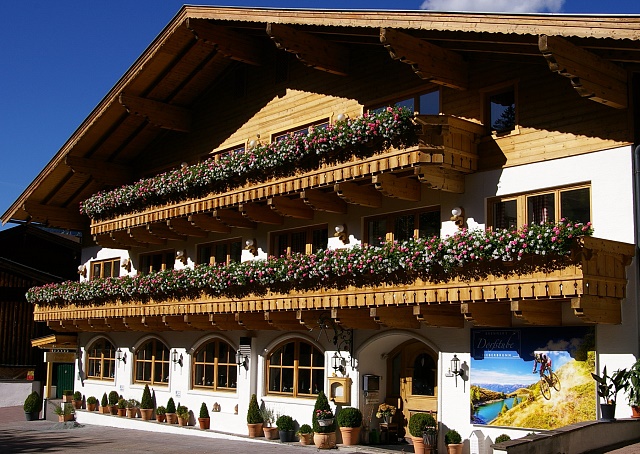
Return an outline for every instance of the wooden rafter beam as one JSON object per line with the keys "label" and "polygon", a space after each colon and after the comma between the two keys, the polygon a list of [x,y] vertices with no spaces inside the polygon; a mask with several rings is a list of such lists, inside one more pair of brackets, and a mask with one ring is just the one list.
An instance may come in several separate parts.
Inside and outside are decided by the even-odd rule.
{"label": "wooden rafter beam", "polygon": [[370,308],[370,317],[377,323],[391,328],[408,329],[420,329],[420,323],[413,315],[413,307],[409,306],[396,306],[394,307],[374,307]]}
{"label": "wooden rafter beam", "polygon": [[378,208],[382,206],[382,194],[371,186],[359,185],[355,183],[345,182],[343,183],[338,183],[334,185],[334,190],[339,197],[348,203],[374,208]]}
{"label": "wooden rafter beam", "polygon": [[147,243],[137,240],[130,235],[127,231],[122,230],[118,231],[111,232],[111,236],[114,241],[124,246],[131,247],[146,247]]}
{"label": "wooden rafter beam", "polygon": [[372,179],[375,189],[379,191],[384,195],[388,197],[397,198],[403,200],[414,201],[416,202],[421,200],[421,186],[420,182],[414,179],[406,178],[400,178],[389,173],[383,173],[385,174],[374,175]]}
{"label": "wooden rafter beam", "polygon": [[189,216],[188,221],[194,226],[200,229],[204,230],[208,232],[223,233],[231,233],[231,228],[217,219],[208,214],[197,213]]}
{"label": "wooden rafter beam", "polygon": [[103,247],[114,248],[128,248],[131,246],[121,244],[115,240],[111,234],[108,233],[104,234],[97,234],[92,237],[95,243]]}
{"label": "wooden rafter beam", "polygon": [[270,311],[264,313],[265,320],[266,320],[274,327],[279,330],[285,331],[294,330],[307,330],[307,328],[298,321],[296,311]]}
{"label": "wooden rafter beam", "polygon": [[305,204],[315,210],[341,214],[347,214],[347,203],[334,192],[325,192],[315,189],[308,189],[301,192],[300,195]]}
{"label": "wooden rafter beam", "polygon": [[290,26],[278,24],[268,23],[266,31],[278,48],[293,53],[302,62],[307,66],[338,75],[347,75],[349,59],[349,52],[347,48],[340,44],[334,43],[317,37],[309,33],[300,31]]}
{"label": "wooden rafter beam", "polygon": [[417,306],[413,306],[413,314],[418,321],[427,325],[441,327],[464,328],[464,319],[459,306],[450,304],[434,304],[430,305],[424,304]]}
{"label": "wooden rafter beam", "polygon": [[476,326],[510,327],[512,324],[510,305],[508,302],[493,302],[489,303],[461,303],[460,310],[463,315],[465,320],[472,322]]}
{"label": "wooden rafter beam", "polygon": [[113,185],[117,186],[130,183],[134,177],[132,169],[126,165],[72,156],[65,156],[65,164],[72,168],[72,172],[91,176],[95,180],[109,185]]}
{"label": "wooden rafter beam", "polygon": [[239,205],[239,212],[245,217],[253,222],[277,225],[281,225],[284,221],[283,217],[273,210],[268,206],[256,203],[245,203]]}
{"label": "wooden rafter beam", "polygon": [[511,310],[514,316],[532,325],[557,326],[562,326],[562,311],[561,300],[517,300],[511,302]]}
{"label": "wooden rafter beam", "polygon": [[617,298],[584,295],[580,297],[571,299],[571,306],[576,316],[587,322],[602,324],[621,324],[621,300]]}
{"label": "wooden rafter beam", "polygon": [[143,243],[159,245],[166,245],[166,240],[156,235],[149,231],[148,226],[139,226],[127,229],[127,232],[130,236],[132,238],[138,242]]}
{"label": "wooden rafter beam", "polygon": [[84,225],[87,223],[87,218],[80,214],[77,206],[69,207],[58,207],[28,201],[24,203],[23,208],[31,217],[31,221],[36,221],[54,227],[67,228],[77,230],[83,230]]}
{"label": "wooden rafter beam", "polygon": [[208,236],[208,233],[202,229],[196,226],[186,218],[175,218],[167,220],[167,226],[174,232],[179,235],[197,237],[203,238]]}
{"label": "wooden rafter beam", "polygon": [[300,219],[311,220],[314,216],[314,210],[306,205],[302,199],[291,199],[287,197],[275,197],[267,199],[267,203],[270,208],[277,213],[282,216],[290,217]]}
{"label": "wooden rafter beam", "polygon": [[615,108],[622,109],[628,106],[628,72],[617,65],[573,44],[564,38],[556,36],[540,35],[538,41],[539,50],[548,62],[549,67],[552,71],[570,79],[572,86],[581,96]]}
{"label": "wooden rafter beam", "polygon": [[173,240],[186,241],[187,237],[186,236],[175,231],[168,226],[167,223],[161,222],[151,224],[147,225],[147,230],[152,234],[160,238],[168,240]]}
{"label": "wooden rafter beam", "polygon": [[130,114],[137,115],[143,117],[152,124],[160,128],[182,132],[190,132],[191,128],[191,111],[185,108],[135,96],[126,95],[122,92],[119,97],[119,101]]}
{"label": "wooden rafter beam", "polygon": [[250,36],[236,32],[226,27],[213,24],[207,20],[201,19],[187,18],[186,22],[186,26],[194,35],[198,39],[213,46],[216,50],[230,59],[257,66],[264,64],[266,52],[262,43]]}
{"label": "wooden rafter beam", "polygon": [[465,192],[465,184],[464,175],[457,172],[439,168],[434,166],[424,165],[416,167],[414,171],[420,182],[427,185],[430,188],[460,194]]}
{"label": "wooden rafter beam", "polygon": [[214,210],[212,214],[214,219],[226,225],[231,227],[246,228],[254,229],[258,226],[256,223],[244,217],[239,211],[230,209],[222,209],[220,210]]}
{"label": "wooden rafter beam", "polygon": [[175,316],[162,316],[162,323],[166,326],[168,330],[179,331],[198,331],[202,329],[188,322],[188,317],[180,315]]}
{"label": "wooden rafter beam", "polygon": [[382,28],[380,32],[380,41],[389,52],[392,58],[411,65],[413,70],[420,78],[436,84],[456,89],[468,89],[468,64],[460,54],[435,45],[394,29]]}
{"label": "wooden rafter beam", "polygon": [[331,317],[335,323],[346,329],[379,329],[380,324],[368,315],[368,309],[345,309],[331,308]]}
{"label": "wooden rafter beam", "polygon": [[238,325],[236,329],[240,328],[250,330],[272,330],[277,329],[265,319],[265,312],[252,312],[248,313],[242,312],[233,314]]}

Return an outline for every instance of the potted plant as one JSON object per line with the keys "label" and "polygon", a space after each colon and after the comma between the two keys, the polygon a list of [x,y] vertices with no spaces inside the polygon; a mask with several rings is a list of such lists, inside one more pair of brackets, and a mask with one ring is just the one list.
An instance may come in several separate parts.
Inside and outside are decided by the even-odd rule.
{"label": "potted plant", "polygon": [[451,429],[446,432],[445,437],[445,443],[447,446],[448,454],[462,454],[462,447],[463,449],[462,439],[459,433],[455,429]]}
{"label": "potted plant", "polygon": [[140,404],[140,412],[142,420],[151,420],[153,416],[153,401],[150,390],[148,384],[145,384]]}
{"label": "potted plant", "polygon": [[166,407],[162,406],[158,406],[155,411],[156,419],[157,422],[165,422],[166,418]]}
{"label": "potted plant", "polygon": [[130,418],[136,418],[140,404],[136,399],[128,399],[127,402],[127,416]]}
{"label": "potted plant", "polygon": [[640,418],[640,359],[638,359],[630,369],[628,372],[628,400],[632,410],[632,418]]}
{"label": "potted plant", "polygon": [[111,391],[108,396],[108,402],[111,415],[115,415],[118,414],[118,402],[120,398],[119,394],[115,391]]}
{"label": "potted plant", "polygon": [[59,422],[73,421],[74,417],[74,409],[72,404],[63,402],[62,404],[59,404],[54,407],[54,412],[58,417]]}
{"label": "potted plant", "polygon": [[188,426],[189,420],[189,412],[188,407],[182,405],[178,405],[176,412],[176,413],[178,420],[178,424],[181,426]]}
{"label": "potted plant", "polygon": [[97,407],[98,401],[96,397],[95,396],[91,396],[87,398],[87,410],[90,411],[95,411]]}
{"label": "potted plant", "polygon": [[104,392],[102,397],[100,405],[100,413],[105,414],[111,413],[110,412],[108,401],[108,398],[106,392]]}
{"label": "potted plant", "polygon": [[34,391],[28,395],[24,402],[23,407],[25,413],[25,417],[27,421],[39,420],[39,414],[42,409],[42,401],[38,392]]}
{"label": "potted plant", "polygon": [[377,418],[383,419],[385,424],[391,424],[391,420],[393,415],[395,415],[396,411],[396,407],[385,403],[381,403],[378,407],[376,414]]}
{"label": "potted plant", "polygon": [[279,432],[280,442],[289,442],[293,441],[294,433],[294,422],[292,417],[288,415],[282,415],[277,418],[276,422],[276,426]]}
{"label": "potted plant", "polygon": [[73,393],[73,405],[75,409],[80,409],[82,408],[82,404],[83,398],[82,393],[78,391],[77,391]]}
{"label": "potted plant", "polygon": [[123,398],[120,398],[117,403],[116,405],[117,411],[117,415],[121,417],[125,417],[126,416],[127,406],[127,400]]}
{"label": "potted plant", "polygon": [[249,405],[247,413],[247,423],[248,427],[249,437],[252,438],[258,437],[263,434],[262,426],[264,421],[257,402],[257,398],[256,394],[252,394]]}
{"label": "potted plant", "polygon": [[64,390],[63,392],[62,399],[64,403],[68,403],[67,402],[71,403],[73,400],[74,394],[73,390]]}
{"label": "potted plant", "polygon": [[210,417],[207,406],[206,406],[205,402],[202,402],[200,409],[198,421],[199,423],[200,429],[205,430],[209,429],[210,427]]}
{"label": "potted plant", "polygon": [[432,446],[436,445],[437,434],[436,427],[436,422],[433,416],[427,413],[414,413],[410,418],[408,426],[409,432],[413,441],[414,451],[417,454],[424,454],[426,450],[426,446]]}
{"label": "potted plant", "polygon": [[628,374],[626,369],[617,369],[610,377],[607,373],[606,365],[603,369],[603,374],[600,376],[594,373],[591,374],[597,384],[596,389],[598,396],[605,401],[600,403],[601,419],[606,420],[615,420],[615,412],[616,400],[618,392],[622,390],[626,390],[629,384]]}
{"label": "potted plant", "polygon": [[314,443],[318,449],[330,449],[336,447],[336,439],[334,417],[326,396],[323,391],[320,391],[317,396],[312,417],[314,436]]}
{"label": "potted plant", "polygon": [[166,422],[169,424],[173,424],[177,423],[176,407],[173,398],[170,397],[167,404],[166,409]]}
{"label": "potted plant", "polygon": [[271,426],[275,423],[275,418],[273,409],[266,407],[260,409],[261,414],[263,418],[263,429],[264,435],[266,439],[271,440],[275,439],[279,437],[278,428]]}
{"label": "potted plant", "polygon": [[362,413],[358,408],[346,407],[341,410],[337,415],[337,420],[341,433],[343,444],[347,446],[358,444],[359,441],[360,429],[362,422]]}
{"label": "potted plant", "polygon": [[311,444],[313,439],[313,431],[312,427],[308,424],[304,424],[300,426],[300,427],[296,434],[297,434],[299,438],[300,444],[305,446]]}

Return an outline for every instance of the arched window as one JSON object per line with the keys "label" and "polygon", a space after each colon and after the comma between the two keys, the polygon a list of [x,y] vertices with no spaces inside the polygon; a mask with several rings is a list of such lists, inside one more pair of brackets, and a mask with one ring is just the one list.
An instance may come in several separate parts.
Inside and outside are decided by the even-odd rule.
{"label": "arched window", "polygon": [[206,343],[199,348],[195,353],[193,361],[193,376],[192,378],[193,388],[201,388],[220,391],[234,391],[237,386],[237,366],[235,363],[235,358],[236,350],[223,340],[217,339]]}
{"label": "arched window", "polygon": [[134,375],[136,383],[161,384],[167,384],[169,380],[170,351],[160,340],[155,339],[151,339],[138,348],[135,353],[135,361],[134,365],[135,369]]}
{"label": "arched window", "polygon": [[315,397],[319,392],[324,390],[324,353],[309,343],[302,340],[293,340],[280,345],[269,354],[267,361],[267,394],[278,394],[296,397]]}
{"label": "arched window", "polygon": [[112,343],[105,338],[101,338],[94,342],[87,350],[86,376],[90,379],[105,380],[113,381],[115,373],[115,349]]}

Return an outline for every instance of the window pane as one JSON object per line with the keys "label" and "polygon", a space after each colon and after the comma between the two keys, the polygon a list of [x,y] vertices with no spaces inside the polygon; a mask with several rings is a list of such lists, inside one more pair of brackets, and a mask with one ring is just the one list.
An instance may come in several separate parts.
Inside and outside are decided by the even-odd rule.
{"label": "window pane", "polygon": [[439,99],[440,92],[437,90],[432,92],[424,94],[419,97],[419,114],[439,114],[440,110]]}
{"label": "window pane", "polygon": [[227,373],[228,371],[226,366],[222,366],[224,367],[218,367],[218,377],[217,386],[222,387],[228,387],[228,377]]}
{"label": "window pane", "polygon": [[324,391],[324,369],[313,369],[312,374],[312,390],[311,394],[317,394],[321,391]]}
{"label": "window pane", "polygon": [[412,215],[399,216],[395,219],[394,226],[394,240],[399,241],[406,241],[414,237],[414,229],[415,215],[411,214]]}
{"label": "window pane", "polygon": [[280,379],[281,377],[281,369],[277,368],[269,367],[269,390],[277,392],[281,391]]}
{"label": "window pane", "polygon": [[312,252],[315,253],[319,250],[323,250],[327,248],[328,238],[328,232],[326,228],[321,229],[317,229],[313,231]]}
{"label": "window pane", "polygon": [[242,245],[240,241],[235,241],[237,242],[232,242],[230,245],[230,260],[236,262],[240,262],[241,258],[242,250]]}
{"label": "window pane", "polygon": [[105,262],[103,265],[103,277],[111,277],[112,275],[112,263],[110,262]]}
{"label": "window pane", "polygon": [[311,365],[311,354],[312,348],[309,344],[303,343],[301,341],[300,345],[299,350],[300,348],[299,366],[306,367],[310,367]]}
{"label": "window pane", "polygon": [[215,263],[220,264],[222,264],[227,262],[227,244],[223,243],[221,244],[216,244],[215,247]]}
{"label": "window pane", "polygon": [[94,263],[93,266],[93,270],[92,275],[94,278],[98,278],[102,277],[101,274],[101,263]]}
{"label": "window pane", "polygon": [[490,96],[490,122],[492,130],[498,132],[498,133],[512,131],[515,127],[515,94],[513,90],[508,91]]}
{"label": "window pane", "polygon": [[114,378],[115,372],[115,360],[111,359],[107,360],[105,358],[104,363],[104,367],[103,378]]}
{"label": "window pane", "polygon": [[298,393],[307,394],[311,394],[311,369],[298,369]]}
{"label": "window pane", "polygon": [[378,220],[372,220],[368,222],[368,240],[369,244],[374,245],[380,245],[385,242],[386,236],[386,220],[382,219]]}
{"label": "window pane", "polygon": [[581,189],[562,191],[560,195],[561,199],[561,215],[562,217],[572,221],[586,223],[590,221],[590,188],[581,188]]}
{"label": "window pane", "polygon": [[273,365],[280,365],[282,364],[281,360],[282,361],[281,357],[282,355],[283,347],[281,347],[273,353],[270,359],[270,364]]}
{"label": "window pane", "polygon": [[395,106],[400,107],[405,107],[407,108],[412,112],[416,111],[414,106],[415,102],[414,98],[411,98],[404,100],[397,102],[396,102]]}
{"label": "window pane", "polygon": [[235,365],[231,365],[228,369],[229,369],[228,374],[229,383],[228,386],[230,388],[236,388],[237,386],[237,368]]}
{"label": "window pane", "polygon": [[527,197],[527,222],[530,224],[537,224],[551,222],[555,222],[555,198],[554,194],[543,194],[543,195]]}
{"label": "window pane", "polygon": [[202,246],[198,248],[198,263],[201,264],[209,264],[210,262],[210,258],[212,254],[211,247],[209,246]]}
{"label": "window pane", "polygon": [[285,366],[293,366],[294,364],[294,358],[295,344],[296,343],[292,342],[287,344],[283,347],[282,364]]}
{"label": "window pane", "polygon": [[416,359],[414,363],[414,368],[412,380],[412,395],[426,395],[433,396],[434,394],[435,380],[435,365],[432,358],[426,354],[421,354]]}
{"label": "window pane", "polygon": [[431,211],[427,212],[420,213],[419,218],[419,238],[430,238],[434,236],[440,236],[440,211]]}
{"label": "window pane", "polygon": [[517,200],[511,200],[507,201],[493,203],[493,227],[497,229],[505,229],[512,228],[517,226]]}
{"label": "window pane", "polygon": [[313,367],[324,367],[324,355],[321,351],[316,348],[313,348]]}
{"label": "window pane", "polygon": [[288,244],[287,239],[289,237],[285,234],[275,235],[274,244],[274,256],[280,256],[287,255],[288,251]]}
{"label": "window pane", "polygon": [[294,372],[293,368],[282,368],[282,392],[286,392],[293,393],[294,389],[293,386],[293,382]]}
{"label": "window pane", "polygon": [[194,384],[198,386],[204,386],[206,383],[205,371],[204,365],[200,364],[196,364],[195,366],[194,379]]}
{"label": "window pane", "polygon": [[291,253],[298,253],[302,254],[306,253],[306,232],[296,232],[291,235]]}
{"label": "window pane", "polygon": [[229,350],[229,346],[224,342],[219,342],[219,348],[218,361],[220,362],[227,363],[229,362],[229,358],[228,354]]}

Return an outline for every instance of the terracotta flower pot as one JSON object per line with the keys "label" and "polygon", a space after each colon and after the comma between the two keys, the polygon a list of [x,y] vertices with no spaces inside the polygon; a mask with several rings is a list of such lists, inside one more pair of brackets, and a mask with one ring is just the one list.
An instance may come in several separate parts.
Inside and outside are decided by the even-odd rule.
{"label": "terracotta flower pot", "polygon": [[140,409],[140,413],[142,421],[143,420],[151,420],[153,416],[153,409]]}
{"label": "terracotta flower pot", "polygon": [[355,445],[359,443],[360,427],[353,428],[347,427],[340,427],[341,434],[343,443],[346,446],[350,446]]}
{"label": "terracotta flower pot", "polygon": [[97,404],[87,404],[87,410],[91,412],[96,410]]}
{"label": "terracotta flower pot", "polygon": [[269,440],[274,440],[279,438],[279,435],[277,427],[264,427],[263,425],[263,429],[264,437]]}
{"label": "terracotta flower pot", "polygon": [[178,420],[177,418],[177,414],[175,413],[166,413],[166,422],[169,424],[176,424]]}
{"label": "terracotta flower pot", "polygon": [[413,442],[414,452],[416,454],[425,454],[425,445],[422,437],[417,437],[411,436],[412,442]]}
{"label": "terracotta flower pot", "polygon": [[198,418],[199,426],[201,430],[208,430],[210,427],[210,418]]}
{"label": "terracotta flower pot", "polygon": [[254,438],[259,437],[263,435],[263,426],[262,422],[257,424],[247,424],[248,428],[249,438]]}
{"label": "terracotta flower pot", "polygon": [[126,417],[127,411],[127,409],[125,408],[117,408],[117,415],[120,417]]}
{"label": "terracotta flower pot", "polygon": [[632,418],[640,418],[640,406],[633,406],[631,407],[632,411]]}
{"label": "terracotta flower pot", "polygon": [[331,433],[314,433],[314,438],[313,436],[314,443],[318,449],[331,449],[336,447],[336,436],[335,431]]}
{"label": "terracotta flower pot", "polygon": [[300,444],[304,446],[309,445],[313,443],[313,433],[310,433],[306,434],[299,434],[299,440]]}
{"label": "terracotta flower pot", "polygon": [[137,416],[138,409],[136,408],[127,408],[127,417],[132,418],[136,418]]}
{"label": "terracotta flower pot", "polygon": [[63,422],[72,421],[74,420],[74,416],[73,414],[70,414],[66,415],[60,415],[58,416],[59,420],[59,422]]}
{"label": "terracotta flower pot", "polygon": [[110,414],[110,410],[109,406],[100,406],[99,408],[99,412],[102,414]]}
{"label": "terracotta flower pot", "polygon": [[161,423],[166,421],[166,415],[164,414],[156,414],[156,421]]}
{"label": "terracotta flower pot", "polygon": [[73,405],[75,409],[81,409],[82,407],[82,400],[73,400]]}
{"label": "terracotta flower pot", "polygon": [[462,454],[463,444],[461,443],[457,443],[459,444],[451,444],[447,445],[448,454]]}
{"label": "terracotta flower pot", "polygon": [[187,426],[189,421],[189,418],[187,417],[182,417],[178,416],[178,424],[181,426]]}
{"label": "terracotta flower pot", "polygon": [[116,406],[109,406],[109,413],[112,415],[118,415],[118,407]]}

